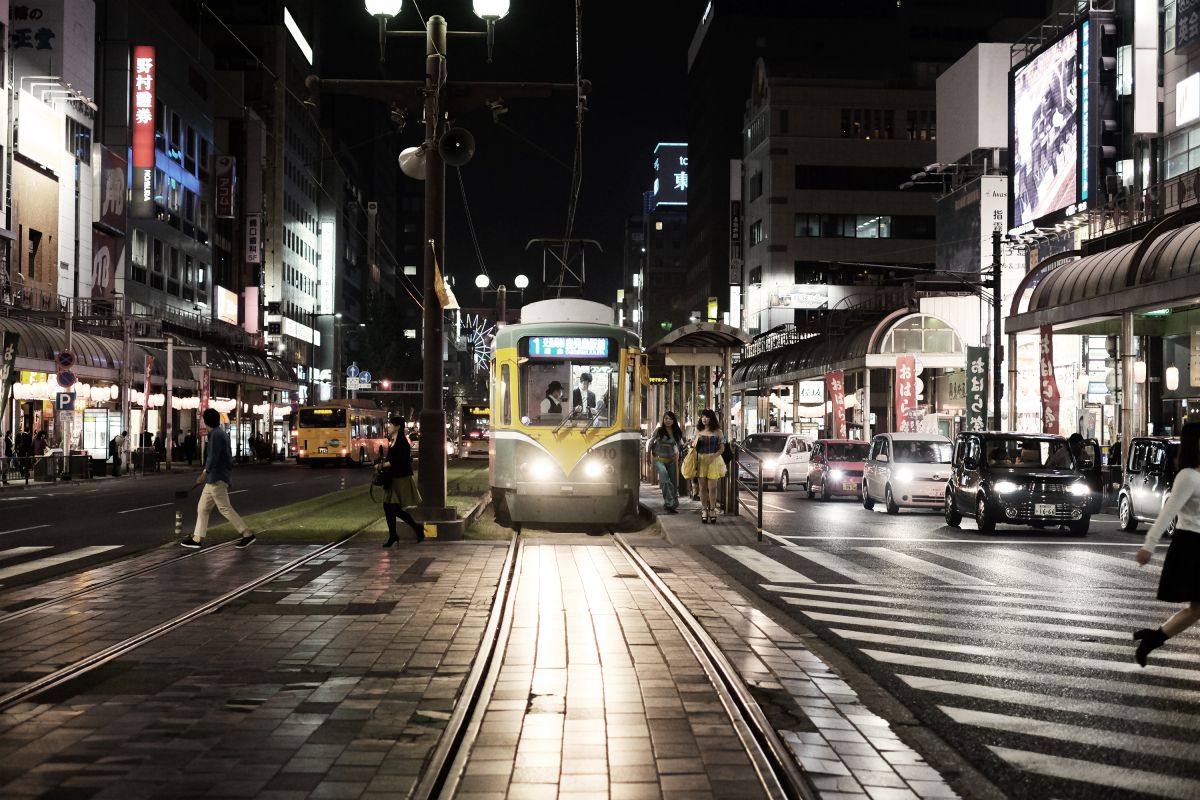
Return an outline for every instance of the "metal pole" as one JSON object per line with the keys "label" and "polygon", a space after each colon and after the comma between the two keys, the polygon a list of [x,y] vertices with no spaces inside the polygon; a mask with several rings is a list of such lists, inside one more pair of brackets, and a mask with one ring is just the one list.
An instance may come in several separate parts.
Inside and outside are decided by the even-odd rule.
{"label": "metal pole", "polygon": [[1121,450],[1122,458],[1128,460],[1130,443],[1133,434],[1133,408],[1135,387],[1133,376],[1134,353],[1133,352],[1134,326],[1133,313],[1123,312],[1121,322],[1121,340],[1120,347],[1122,368],[1121,373]]}
{"label": "metal pole", "polygon": [[1009,333],[1008,338],[1008,430],[1019,430],[1017,423],[1018,374],[1017,357],[1018,353],[1017,342],[1017,337],[1015,333]]}
{"label": "metal pole", "polygon": [[174,347],[173,340],[168,336],[166,341],[167,359],[166,391],[164,407],[165,411],[164,437],[166,470],[170,472],[173,462],[173,443],[174,437],[173,414],[173,393]]}
{"label": "metal pole", "polygon": [[993,364],[992,388],[993,392],[992,412],[994,416],[994,424],[991,430],[1002,430],[1000,411],[1003,394],[1002,373],[1003,348],[1001,343],[1003,314],[1001,290],[1001,249],[1002,235],[999,230],[993,230],[993,253],[992,300],[993,322],[992,334]]}
{"label": "metal pole", "polygon": [[498,325],[502,325],[505,323],[506,315],[506,286],[503,285],[499,286],[497,291],[498,297]]}
{"label": "metal pole", "polygon": [[871,441],[873,435],[871,421],[871,368],[865,367],[863,371],[864,407],[862,410],[862,421],[863,437],[864,441]]}
{"label": "metal pole", "polygon": [[423,318],[424,350],[422,410],[420,416],[421,432],[426,441],[438,445],[419,448],[419,480],[423,507],[428,516],[441,517],[446,511],[446,452],[442,442],[445,435],[446,419],[443,396],[443,311],[436,293],[435,271],[444,263],[444,192],[445,168],[438,147],[441,130],[441,118],[445,111],[445,86],[447,71],[445,61],[447,39],[445,18],[436,15],[429,17],[426,28],[425,94],[424,110],[426,126],[424,151],[425,171],[424,263],[423,286],[424,313]]}

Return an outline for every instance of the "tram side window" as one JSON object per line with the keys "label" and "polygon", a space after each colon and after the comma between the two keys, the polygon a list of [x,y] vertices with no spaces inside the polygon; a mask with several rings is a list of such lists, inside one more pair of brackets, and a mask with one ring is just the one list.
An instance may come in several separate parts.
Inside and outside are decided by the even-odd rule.
{"label": "tram side window", "polygon": [[628,429],[634,427],[635,413],[635,362],[631,360],[626,366],[625,383],[625,412],[624,427]]}

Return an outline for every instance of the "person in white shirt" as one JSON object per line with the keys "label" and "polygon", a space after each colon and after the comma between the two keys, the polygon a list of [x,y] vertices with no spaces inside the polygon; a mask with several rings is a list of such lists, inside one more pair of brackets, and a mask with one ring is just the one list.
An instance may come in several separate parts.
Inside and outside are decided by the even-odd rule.
{"label": "person in white shirt", "polygon": [[1174,603],[1187,602],[1188,606],[1178,611],[1156,630],[1142,629],[1135,632],[1132,637],[1139,642],[1135,655],[1138,664],[1145,668],[1148,655],[1172,637],[1178,635],[1200,619],[1200,421],[1184,424],[1181,432],[1176,471],[1168,497],[1135,557],[1139,565],[1147,565],[1160,538],[1174,520],[1175,528],[1164,562],[1157,594],[1159,600]]}

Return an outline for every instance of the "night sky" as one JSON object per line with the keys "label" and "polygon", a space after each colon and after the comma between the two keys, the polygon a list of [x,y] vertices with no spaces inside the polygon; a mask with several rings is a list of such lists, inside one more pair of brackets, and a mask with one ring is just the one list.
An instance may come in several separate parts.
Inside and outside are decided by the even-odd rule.
{"label": "night sky", "polygon": [[[582,186],[573,236],[598,240],[604,253],[588,250],[586,297],[610,304],[620,283],[624,218],[640,212],[641,193],[650,187],[653,146],[660,141],[686,141],[685,89],[688,47],[707,0],[582,3],[582,75],[593,87],[583,127]],[[514,275],[524,272],[532,282],[526,300],[541,299],[542,265],[540,249],[524,250],[529,239],[565,235],[575,136],[575,108],[571,96],[551,99],[513,100],[498,126],[486,110],[461,115],[456,121],[475,135],[477,150],[474,159],[460,171],[483,258],[495,283],[511,284]],[[450,38],[447,52],[449,80],[528,81],[574,83],[576,43],[575,4],[567,0],[513,0],[509,15],[497,23],[494,62],[488,66],[484,40]],[[363,12],[335,19],[325,33],[324,77],[378,78],[374,21]],[[457,279],[456,291],[463,306],[482,305],[474,280],[480,269],[468,227],[458,176],[447,168],[447,273]],[[468,0],[406,0],[401,15],[390,22],[389,29],[421,29],[419,14],[442,14],[451,30],[482,30]],[[389,42],[387,78],[417,80],[423,74],[423,40],[394,38]],[[423,127],[414,118],[400,137],[392,137],[396,148],[420,144]],[[336,5],[347,12],[362,8],[355,0]],[[359,142],[384,132],[364,129]]]}

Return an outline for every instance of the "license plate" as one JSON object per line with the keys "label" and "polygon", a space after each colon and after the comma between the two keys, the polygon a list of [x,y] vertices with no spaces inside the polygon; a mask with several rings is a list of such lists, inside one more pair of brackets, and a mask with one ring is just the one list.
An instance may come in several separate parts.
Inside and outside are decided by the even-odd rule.
{"label": "license plate", "polygon": [[1052,516],[1055,514],[1056,508],[1054,504],[1034,504],[1034,514],[1038,516]]}
{"label": "license plate", "polygon": [[844,481],[842,484],[843,491],[856,491],[859,486],[858,482],[854,481]]}
{"label": "license plate", "polygon": [[319,447],[318,449],[318,453],[321,454],[327,454],[328,452],[328,448],[326,447]]}

